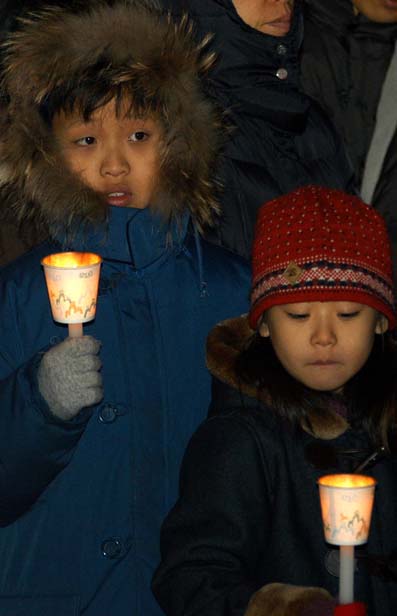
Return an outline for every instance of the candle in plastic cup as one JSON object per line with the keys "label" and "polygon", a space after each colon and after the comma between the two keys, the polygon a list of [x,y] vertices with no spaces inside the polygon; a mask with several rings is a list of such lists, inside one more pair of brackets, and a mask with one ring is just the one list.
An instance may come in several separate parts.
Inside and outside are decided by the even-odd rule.
{"label": "candle in plastic cup", "polygon": [[368,476],[352,474],[323,475],[318,481],[320,493],[320,500],[325,539],[329,543],[340,546],[339,593],[339,603],[344,604],[352,603],[354,599],[354,546],[363,544],[368,540],[373,504],[376,481]]}
{"label": "candle in plastic cup", "polygon": [[82,324],[95,318],[100,268],[102,261],[101,257],[93,253],[66,252],[49,255],[42,260],[53,318],[56,322],[69,324],[69,336],[74,337],[82,336]]}
{"label": "candle in plastic cup", "polygon": [[324,530],[325,540],[329,543],[336,545],[360,545],[367,542],[371,519],[376,481],[371,477],[352,474],[323,475],[318,481],[320,492],[320,499]]}

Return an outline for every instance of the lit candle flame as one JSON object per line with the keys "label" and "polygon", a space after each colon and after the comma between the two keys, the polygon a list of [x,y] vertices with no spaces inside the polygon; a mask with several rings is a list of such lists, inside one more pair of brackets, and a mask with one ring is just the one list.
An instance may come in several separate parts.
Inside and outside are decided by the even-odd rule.
{"label": "lit candle flame", "polygon": [[328,475],[321,477],[318,481],[319,484],[325,486],[339,488],[363,488],[376,485],[376,481],[371,477],[363,475],[353,474],[334,474],[332,475]]}
{"label": "lit candle flame", "polygon": [[88,266],[99,264],[102,260],[100,256],[94,253],[80,252],[63,252],[49,255],[42,259],[43,266],[52,267],[67,268],[90,267]]}

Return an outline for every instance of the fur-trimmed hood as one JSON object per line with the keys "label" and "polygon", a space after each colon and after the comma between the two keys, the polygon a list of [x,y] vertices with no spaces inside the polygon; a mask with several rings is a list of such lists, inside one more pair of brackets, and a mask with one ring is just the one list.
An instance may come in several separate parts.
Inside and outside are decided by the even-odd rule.
{"label": "fur-trimmed hood", "polygon": [[[236,360],[241,351],[247,347],[248,342],[254,333],[248,322],[248,314],[226,320],[215,326],[211,331],[207,340],[207,366],[212,375],[222,382],[250,397],[256,398],[266,406],[271,406],[271,401],[266,391],[261,391],[253,384],[248,384],[241,381],[236,372]],[[348,427],[348,422],[334,410],[329,409],[326,415],[322,414],[320,418],[313,412],[309,418],[313,431],[311,432],[315,437],[326,440],[336,438],[345,432]],[[305,431],[310,432],[305,424],[301,425]]]}
{"label": "fur-trimmed hood", "polygon": [[82,223],[96,223],[106,220],[107,208],[103,198],[84,185],[64,167],[49,125],[41,112],[53,90],[71,89],[93,75],[99,80],[107,79],[111,85],[126,87],[134,102],[139,99],[140,110],[149,107],[160,120],[165,129],[158,191],[155,205],[163,212],[166,219],[177,218],[188,209],[199,229],[210,223],[217,209],[211,177],[220,140],[218,115],[201,91],[200,77],[212,64],[215,55],[204,52],[207,40],[198,45],[194,38],[191,25],[185,17],[177,24],[158,10],[153,0],[118,0],[112,6],[96,1],[77,12],[70,9],[50,8],[23,18],[20,27],[6,43],[3,85],[6,101],[1,109],[0,144],[0,179],[3,205],[21,221],[32,220],[40,227],[57,234],[62,230],[68,233]]}

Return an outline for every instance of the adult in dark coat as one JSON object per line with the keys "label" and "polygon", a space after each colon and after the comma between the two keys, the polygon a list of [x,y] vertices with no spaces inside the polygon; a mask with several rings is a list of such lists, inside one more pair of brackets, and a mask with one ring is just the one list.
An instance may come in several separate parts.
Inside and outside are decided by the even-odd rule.
{"label": "adult in dark coat", "polygon": [[[384,82],[397,40],[397,3],[392,4],[382,0],[306,0],[305,13],[305,32],[301,64],[303,89],[321,105],[332,120],[343,139],[353,165],[357,185],[361,186],[367,153],[370,145],[377,119],[377,110]],[[397,128],[391,124],[392,135],[370,203],[385,216],[393,246],[395,272],[397,272]]]}
{"label": "adult in dark coat", "polygon": [[217,239],[224,245],[247,257],[250,255],[257,210],[263,203],[298,186],[313,183],[349,190],[352,186],[352,171],[346,160],[342,144],[324,112],[301,91],[299,85],[300,70],[298,57],[303,35],[301,0],[295,0],[289,28],[268,28],[260,23],[261,11],[267,11],[268,4],[282,12],[281,16],[286,22],[293,2],[261,2],[253,5],[258,14],[258,21],[248,8],[253,3],[237,0],[161,0],[177,15],[186,10],[195,22],[199,36],[213,32],[212,48],[218,55],[218,60],[211,75],[210,88],[221,108],[228,111],[227,117],[231,125],[235,127],[225,149],[224,165],[220,175],[224,188],[222,200],[223,214]]}

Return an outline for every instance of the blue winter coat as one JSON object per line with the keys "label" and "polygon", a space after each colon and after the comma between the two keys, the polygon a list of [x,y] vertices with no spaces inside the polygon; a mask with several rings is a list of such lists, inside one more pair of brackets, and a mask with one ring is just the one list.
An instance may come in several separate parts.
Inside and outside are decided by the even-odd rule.
{"label": "blue winter coat", "polygon": [[205,367],[204,348],[207,331],[218,321],[247,309],[249,274],[245,262],[218,247],[202,243],[195,235],[173,229],[173,245],[167,244],[166,229],[160,226],[149,210],[113,210],[106,242],[99,236],[88,239],[83,248],[100,253],[103,258],[97,316],[83,331],[102,341],[104,399],[98,406],[84,410],[73,420],[65,423],[53,417],[37,390],[36,371],[42,352],[67,337],[67,327],[53,322],[40,260],[45,255],[59,250],[59,246],[44,244],[1,271],[0,285],[0,616],[154,616],[161,613],[150,592],[150,579],[159,559],[159,527],[176,498],[179,463],[190,436],[206,414],[210,396],[210,379]]}

